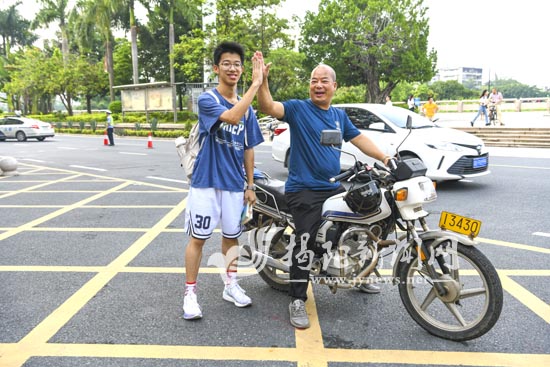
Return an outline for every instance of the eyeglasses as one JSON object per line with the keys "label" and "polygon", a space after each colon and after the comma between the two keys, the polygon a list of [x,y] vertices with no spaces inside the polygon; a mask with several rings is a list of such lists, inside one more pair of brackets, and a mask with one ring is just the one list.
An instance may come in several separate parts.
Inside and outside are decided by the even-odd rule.
{"label": "eyeglasses", "polygon": [[242,67],[242,63],[238,62],[232,63],[228,61],[225,61],[219,64],[219,65],[221,68],[225,70],[230,70],[232,66],[233,67],[236,69],[240,69]]}

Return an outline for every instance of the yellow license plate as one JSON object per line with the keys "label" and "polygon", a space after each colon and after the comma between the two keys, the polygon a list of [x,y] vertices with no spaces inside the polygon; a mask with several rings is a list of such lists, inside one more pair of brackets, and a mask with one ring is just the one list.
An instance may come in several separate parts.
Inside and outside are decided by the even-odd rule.
{"label": "yellow license plate", "polygon": [[452,213],[446,212],[442,212],[440,218],[439,223],[439,227],[445,230],[450,230],[459,233],[467,235],[472,237],[476,237],[479,233],[481,225],[481,221],[469,218]]}

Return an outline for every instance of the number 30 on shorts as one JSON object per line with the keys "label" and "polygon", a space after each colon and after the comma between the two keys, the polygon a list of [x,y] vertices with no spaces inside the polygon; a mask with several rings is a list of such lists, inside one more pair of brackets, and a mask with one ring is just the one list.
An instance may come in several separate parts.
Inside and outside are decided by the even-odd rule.
{"label": "number 30 on shorts", "polygon": [[209,229],[211,222],[211,218],[212,217],[208,216],[195,215],[196,220],[195,221],[195,228],[200,229]]}

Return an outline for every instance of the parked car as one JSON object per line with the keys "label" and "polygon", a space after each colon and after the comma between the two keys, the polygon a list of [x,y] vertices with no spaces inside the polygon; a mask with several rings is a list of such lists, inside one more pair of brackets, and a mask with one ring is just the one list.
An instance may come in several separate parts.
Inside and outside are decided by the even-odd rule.
{"label": "parked car", "polygon": [[[384,153],[394,157],[399,146],[399,155],[403,158],[416,157],[423,161],[427,168],[427,176],[436,181],[457,180],[489,174],[489,155],[483,141],[474,135],[458,130],[439,126],[426,118],[416,113],[403,108],[378,104],[339,104],[333,106],[343,109],[357,128],[375,142]],[[287,124],[279,125],[275,131],[275,135],[272,146],[272,157],[276,160],[282,162],[287,168],[290,157],[290,131]],[[365,155],[350,142],[344,142],[342,150],[356,156],[359,161],[373,165],[375,160]],[[341,153],[341,169],[346,169],[354,165],[354,157],[348,154]],[[407,116],[412,116],[412,128],[410,136],[404,140],[409,132],[406,128]]]}
{"label": "parked car", "polygon": [[25,141],[29,138],[34,138],[42,142],[47,137],[54,137],[55,135],[54,129],[51,124],[35,119],[17,116],[7,116],[0,119],[0,131],[3,135],[0,139],[4,140],[7,139],[16,139],[19,141]]}

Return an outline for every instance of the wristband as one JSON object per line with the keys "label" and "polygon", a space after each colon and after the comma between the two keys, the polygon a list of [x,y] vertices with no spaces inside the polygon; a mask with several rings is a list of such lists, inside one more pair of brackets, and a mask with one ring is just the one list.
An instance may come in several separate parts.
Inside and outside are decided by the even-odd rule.
{"label": "wristband", "polygon": [[250,185],[248,185],[246,189],[246,190],[250,190],[255,191],[256,188],[254,184]]}

